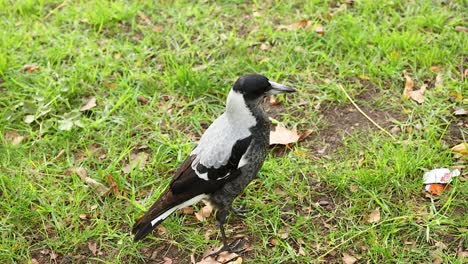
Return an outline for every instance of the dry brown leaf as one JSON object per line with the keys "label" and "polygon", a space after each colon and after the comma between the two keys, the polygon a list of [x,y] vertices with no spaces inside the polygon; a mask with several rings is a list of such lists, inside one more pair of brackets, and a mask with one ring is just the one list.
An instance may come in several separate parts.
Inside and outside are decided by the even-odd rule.
{"label": "dry brown leaf", "polygon": [[4,138],[8,144],[13,145],[17,145],[21,143],[24,138],[24,137],[20,135],[15,131],[6,131],[4,134]]}
{"label": "dry brown leaf", "polygon": [[315,32],[321,36],[324,36],[325,32],[323,26],[320,24],[318,24],[315,28]]}
{"label": "dry brown leaf", "polygon": [[263,43],[260,45],[260,49],[263,50],[268,50],[269,48],[269,46],[267,44]]}
{"label": "dry brown leaf", "polygon": [[38,260],[36,258],[32,258],[31,261],[32,264],[40,264]]}
{"label": "dry brown leaf", "polygon": [[159,236],[163,236],[163,235],[167,234],[167,228],[163,227],[165,226],[159,225],[158,225],[156,229],[157,233]]}
{"label": "dry brown leaf", "polygon": [[431,70],[436,73],[440,72],[440,66],[436,65],[432,65],[434,66],[431,66]]}
{"label": "dry brown leaf", "polygon": [[52,251],[49,256],[50,256],[51,260],[54,260],[58,258],[58,254],[56,254],[56,253]]}
{"label": "dry brown leaf", "polygon": [[80,167],[73,167],[68,169],[63,173],[66,175],[70,175],[74,173],[80,176],[81,179],[87,184],[94,188],[100,195],[104,195],[108,193],[109,192],[109,188],[108,188],[101,183],[100,183],[93,179],[89,177],[85,169]]}
{"label": "dry brown leaf", "polygon": [[204,64],[200,64],[202,65],[199,65],[192,67],[192,71],[196,71],[195,72],[204,70],[208,68],[208,65]]}
{"label": "dry brown leaf", "polygon": [[436,75],[435,83],[434,85],[435,87],[436,88],[442,88],[443,84],[442,75],[440,72]]}
{"label": "dry brown leaf", "polygon": [[147,98],[143,96],[139,95],[140,96],[136,96],[138,97],[136,98],[139,103],[143,105],[149,104],[147,103],[149,102],[148,98]]}
{"label": "dry brown leaf", "polygon": [[344,264],[352,264],[356,263],[358,259],[355,257],[346,253],[343,253],[343,255],[342,260]]}
{"label": "dry brown leaf", "polygon": [[277,101],[275,96],[271,95],[270,97],[269,95],[269,101],[270,105],[275,106],[279,105],[280,103],[281,102]]}
{"label": "dry brown leaf", "polygon": [[72,167],[68,169],[63,174],[68,176],[74,173],[78,175],[83,180],[88,177],[88,175],[85,169],[81,167]]}
{"label": "dry brown leaf", "polygon": [[436,195],[441,195],[445,188],[445,185],[443,184],[435,183],[431,183],[433,184],[429,184],[429,188],[426,190],[430,193]]}
{"label": "dry brown leaf", "polygon": [[79,217],[80,219],[85,220],[87,219],[87,215],[85,214],[80,214]]}
{"label": "dry brown leaf", "polygon": [[151,21],[143,12],[139,11],[138,10],[138,15],[145,23],[145,24],[149,26],[150,25],[152,25]]}
{"label": "dry brown leaf", "polygon": [[309,28],[311,25],[311,21],[307,20],[306,18],[295,23],[288,25],[281,25],[277,27],[277,30],[295,30],[301,28]]}
{"label": "dry brown leaf", "polygon": [[31,64],[27,64],[23,66],[23,70],[28,71],[26,72],[30,74],[40,69],[40,67],[36,65]]}
{"label": "dry brown leaf", "polygon": [[407,73],[406,71],[402,71],[405,78],[405,87],[403,92],[403,96],[406,98],[410,98],[419,103],[423,103],[424,101],[424,97],[423,95],[427,87],[426,85],[422,85],[420,89],[418,90],[413,90],[414,88],[414,82],[411,78]]}
{"label": "dry brown leaf", "polygon": [[194,209],[191,207],[185,207],[182,209],[182,213],[185,215],[190,215],[194,214]]}
{"label": "dry brown leaf", "polygon": [[277,246],[279,244],[279,240],[276,238],[271,238],[270,241],[269,241],[272,246]]}
{"label": "dry brown leaf", "polygon": [[289,227],[285,227],[285,228],[279,230],[278,233],[279,237],[283,239],[287,239],[289,237],[290,229]]}
{"label": "dry brown leaf", "polygon": [[98,255],[96,254],[97,252],[97,243],[92,241],[91,241],[89,242],[88,243],[88,248],[91,252],[93,255],[94,256]]}
{"label": "dry brown leaf", "polygon": [[369,223],[376,223],[380,221],[380,209],[378,206],[376,209],[370,212],[366,220]]}
{"label": "dry brown leaf", "polygon": [[200,209],[200,211],[195,213],[195,217],[200,221],[204,221],[210,216],[213,211],[213,207],[209,204],[206,204],[205,206]]}
{"label": "dry brown leaf", "polygon": [[156,33],[160,33],[163,32],[164,28],[161,26],[157,25],[153,27],[152,31]]}
{"label": "dry brown leaf", "polygon": [[174,261],[170,258],[166,257],[164,257],[164,262],[161,264],[172,264],[173,262]]}
{"label": "dry brown leaf", "polygon": [[95,107],[96,105],[96,98],[93,96],[89,98],[86,101],[86,102],[79,110],[82,112],[89,110]]}
{"label": "dry brown leaf", "polygon": [[313,130],[312,129],[308,129],[302,133],[301,134],[298,140],[298,142],[301,142],[308,138],[313,132]]}
{"label": "dry brown leaf", "polygon": [[299,247],[297,254],[301,256],[306,256],[306,253],[304,249],[300,244]]}
{"label": "dry brown leaf", "polygon": [[130,173],[131,171],[139,165],[139,170],[143,169],[145,165],[149,155],[147,153],[143,152],[139,152],[138,154],[132,154],[131,157],[131,161],[125,167],[124,165],[123,172],[126,174]]}
{"label": "dry brown leaf", "polygon": [[468,258],[468,251],[463,251],[461,250],[457,252],[457,257],[460,259],[464,258]]}
{"label": "dry brown leaf", "polygon": [[234,253],[226,252],[227,251],[222,252],[216,256],[211,257],[207,257],[211,254],[220,250],[223,247],[215,248],[216,249],[208,248],[205,252],[204,257],[198,262],[195,263],[200,264],[216,264],[225,263],[236,264],[240,264],[242,263],[242,259],[238,254]]}
{"label": "dry brown leaf", "polygon": [[460,26],[456,26],[455,29],[455,31],[460,32],[464,32],[468,33],[468,27]]}
{"label": "dry brown leaf", "polygon": [[111,174],[108,175],[108,180],[110,184],[110,193],[114,194],[118,198],[122,196],[120,195],[117,183],[116,183]]}
{"label": "dry brown leaf", "polygon": [[270,131],[270,145],[276,145],[274,144],[282,145],[286,145],[298,142],[298,141],[300,137],[297,132],[297,130],[295,127],[293,130],[289,130],[282,125],[280,123],[277,127],[276,125],[275,131]]}
{"label": "dry brown leaf", "polygon": [[451,148],[452,151],[455,152],[465,155],[467,155],[468,153],[467,147],[468,143],[461,143]]}
{"label": "dry brown leaf", "polygon": [[462,109],[458,109],[452,113],[455,114],[453,115],[458,116],[467,115],[468,114],[468,110],[461,108]]}

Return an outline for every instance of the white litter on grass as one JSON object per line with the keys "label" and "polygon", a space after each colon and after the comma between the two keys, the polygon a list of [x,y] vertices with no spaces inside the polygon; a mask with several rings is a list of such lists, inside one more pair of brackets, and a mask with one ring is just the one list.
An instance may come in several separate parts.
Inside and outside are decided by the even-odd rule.
{"label": "white litter on grass", "polygon": [[439,169],[434,169],[425,173],[423,176],[424,182],[426,190],[430,189],[430,184],[435,184],[433,183],[442,184],[447,184],[451,182],[453,177],[456,177],[460,175],[460,170],[456,169],[452,171],[446,168],[437,168]]}

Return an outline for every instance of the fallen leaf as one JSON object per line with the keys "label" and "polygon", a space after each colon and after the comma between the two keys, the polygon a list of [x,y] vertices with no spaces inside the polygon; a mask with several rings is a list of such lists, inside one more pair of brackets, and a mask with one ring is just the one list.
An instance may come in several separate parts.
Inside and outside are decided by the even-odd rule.
{"label": "fallen leaf", "polygon": [[79,217],[80,219],[85,220],[87,219],[87,215],[85,214],[80,214]]}
{"label": "fallen leaf", "polygon": [[40,264],[38,260],[36,258],[32,258],[31,261],[32,264]]}
{"label": "fallen leaf", "polygon": [[366,220],[369,223],[376,223],[380,221],[380,209],[378,206],[375,210],[371,211]]}
{"label": "fallen leaf", "polygon": [[82,112],[89,110],[95,107],[96,105],[96,98],[93,96],[89,98],[86,101],[86,102],[79,110]]}
{"label": "fallen leaf", "polygon": [[186,215],[190,215],[194,214],[194,209],[191,207],[184,207],[182,210],[182,214]]}
{"label": "fallen leaf", "polygon": [[460,26],[456,26],[455,29],[455,31],[460,32],[464,32],[468,33],[468,27]]}
{"label": "fallen leaf", "polygon": [[270,105],[275,106],[279,105],[280,103],[281,102],[277,101],[275,96],[271,95],[270,97],[269,95],[269,101]]}
{"label": "fallen leaf", "polygon": [[66,119],[64,120],[59,120],[58,122],[59,126],[58,124],[58,129],[62,131],[70,131],[73,127],[73,121],[70,119]]}
{"label": "fallen leaf", "polygon": [[464,109],[458,109],[452,113],[455,115],[458,116],[466,115],[468,114],[468,110]]}
{"label": "fallen leaf", "polygon": [[442,88],[443,84],[442,75],[440,72],[436,75],[435,83],[434,85],[435,87],[436,88]]}
{"label": "fallen leaf", "polygon": [[96,256],[97,250],[97,243],[95,242],[88,242],[88,248],[91,252],[94,255],[92,256]]}
{"label": "fallen leaf", "polygon": [[4,134],[4,138],[7,143],[11,145],[17,145],[21,143],[23,141],[24,137],[20,135],[19,134],[18,132],[14,131],[6,131]]}
{"label": "fallen leaf", "polygon": [[356,263],[358,259],[353,256],[350,255],[346,253],[343,253],[343,255],[342,260],[344,264],[352,264]]}
{"label": "fallen leaf", "polygon": [[52,251],[49,256],[50,256],[51,260],[54,260],[58,258],[58,254],[56,254],[56,253]]}
{"label": "fallen leaf", "polygon": [[434,195],[441,195],[445,187],[445,184],[434,183],[426,185],[425,190]]}
{"label": "fallen leaf", "polygon": [[137,13],[140,18],[144,21],[146,25],[150,25],[152,24],[151,21],[143,12],[139,11]]}
{"label": "fallen leaf", "polygon": [[131,160],[125,167],[124,165],[123,172],[126,174],[130,173],[133,169],[137,167],[138,164],[140,170],[143,169],[146,164],[147,160],[149,155],[145,152],[139,152],[139,153],[131,155]]}
{"label": "fallen leaf", "polygon": [[173,262],[171,258],[165,257],[164,258],[164,262],[161,264],[172,264]]}
{"label": "fallen leaf", "polygon": [[159,236],[163,236],[163,235],[167,234],[167,228],[163,227],[165,226],[159,225],[158,225],[156,229],[157,233]]}
{"label": "fallen leaf", "polygon": [[297,132],[297,130],[295,127],[293,130],[289,130],[279,123],[278,125],[274,131],[270,131],[270,145],[273,145],[277,144],[282,145],[287,145],[289,144],[298,142],[298,141],[300,137]]}
{"label": "fallen leaf", "polygon": [[319,26],[318,24],[315,28],[315,32],[321,36],[324,36],[325,32],[323,26],[319,24]]}
{"label": "fallen leaf", "polygon": [[452,151],[455,152],[465,155],[467,155],[468,153],[467,147],[468,143],[461,143],[451,148]]}
{"label": "fallen leaf", "polygon": [[457,252],[457,257],[460,259],[464,258],[468,258],[468,251],[461,251],[463,250]]}
{"label": "fallen leaf", "polygon": [[160,33],[163,32],[164,28],[161,26],[157,25],[153,27],[152,31],[156,33]]}
{"label": "fallen leaf", "polygon": [[301,142],[308,138],[313,132],[313,130],[309,129],[307,130],[302,133],[301,134],[299,137],[298,142]]}
{"label": "fallen leaf", "polygon": [[88,175],[85,169],[80,167],[73,167],[68,169],[63,173],[66,175],[70,175],[74,173],[80,176],[81,179],[87,184],[96,190],[100,195],[104,195],[108,193],[109,192],[109,188],[108,188],[101,183],[100,183],[92,178],[88,177]]}
{"label": "fallen leaf", "polygon": [[110,193],[114,194],[117,197],[121,197],[120,193],[119,192],[117,183],[115,182],[111,174],[108,175],[108,180],[110,184],[109,191],[110,189]]}
{"label": "fallen leaf", "polygon": [[276,238],[271,238],[270,241],[269,241],[272,246],[277,246],[279,244],[279,240]]}
{"label": "fallen leaf", "polygon": [[26,115],[23,119],[24,122],[28,124],[32,123],[35,119],[35,116],[33,115]]}
{"label": "fallen leaf", "polygon": [[432,71],[437,73],[440,72],[440,66],[434,65],[435,66],[431,66],[431,69]]}
{"label": "fallen leaf", "polygon": [[298,250],[297,254],[301,256],[306,256],[306,253],[303,247],[300,245]]}
{"label": "fallen leaf", "polygon": [[404,98],[410,98],[419,103],[423,103],[424,99],[423,95],[425,91],[427,86],[423,84],[419,90],[413,90],[414,88],[414,82],[411,78],[407,73],[406,71],[402,71],[405,78],[405,85],[403,93]]}
{"label": "fallen leaf", "polygon": [[301,28],[309,28],[311,25],[311,21],[307,20],[306,18],[295,23],[288,25],[281,25],[277,27],[277,30],[295,30]]}
{"label": "fallen leaf", "polygon": [[138,96],[136,97],[138,98],[136,98],[138,102],[144,105],[148,104],[149,100],[145,97],[140,95]]}
{"label": "fallen leaf", "polygon": [[210,216],[213,211],[213,207],[209,204],[206,204],[205,206],[200,209],[200,211],[195,213],[195,217],[200,221],[204,221]]}
{"label": "fallen leaf", "polygon": [[23,66],[23,70],[28,71],[26,72],[30,74],[40,69],[40,67],[36,65],[31,64],[27,64]]}
{"label": "fallen leaf", "polygon": [[289,227],[285,227],[285,228],[279,230],[278,233],[279,237],[283,239],[285,239],[289,237],[290,229]]}
{"label": "fallen leaf", "polygon": [[269,48],[269,46],[267,44],[263,43],[260,45],[260,49],[263,50],[268,50]]}
{"label": "fallen leaf", "polygon": [[74,173],[78,175],[83,181],[87,176],[88,178],[88,175],[85,169],[81,167],[72,167],[68,169],[64,172],[64,175],[70,175]]}
{"label": "fallen leaf", "polygon": [[192,71],[195,71],[196,72],[204,70],[208,68],[209,67],[205,64],[200,64],[202,65],[199,65],[192,67]]}

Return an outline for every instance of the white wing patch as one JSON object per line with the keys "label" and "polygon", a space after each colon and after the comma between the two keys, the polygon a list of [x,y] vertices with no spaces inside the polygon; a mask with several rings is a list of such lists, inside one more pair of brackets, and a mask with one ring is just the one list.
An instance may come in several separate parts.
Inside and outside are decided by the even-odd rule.
{"label": "white wing patch", "polygon": [[[199,163],[208,168],[219,168],[227,163],[231,155],[232,148],[238,140],[243,139],[251,135],[250,128],[256,125],[256,120],[244,101],[243,95],[231,90],[228,96],[226,108],[226,112],[216,119],[205,132],[202,136],[196,148],[192,151],[191,155],[197,156],[192,163],[192,168],[201,179],[208,180],[207,174],[200,173],[195,169]],[[241,163],[247,160],[241,161]]]}

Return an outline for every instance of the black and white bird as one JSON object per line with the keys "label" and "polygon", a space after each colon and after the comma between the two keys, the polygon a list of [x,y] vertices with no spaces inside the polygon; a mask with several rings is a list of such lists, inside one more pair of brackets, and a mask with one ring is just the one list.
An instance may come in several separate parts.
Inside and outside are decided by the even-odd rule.
{"label": "black and white bird", "polygon": [[137,220],[133,227],[134,241],[142,239],[171,214],[178,209],[192,205],[202,200],[206,200],[217,210],[216,215],[217,224],[220,229],[223,245],[222,251],[230,249],[224,230],[224,225],[233,201],[256,176],[264,162],[269,144],[269,121],[261,105],[264,97],[275,94],[295,92],[295,89],[268,80],[264,75],[250,74],[241,77],[236,81],[227,98],[226,111],[212,123],[202,136],[198,144],[176,172],[171,182],[167,188],[150,208],[146,214]]}

